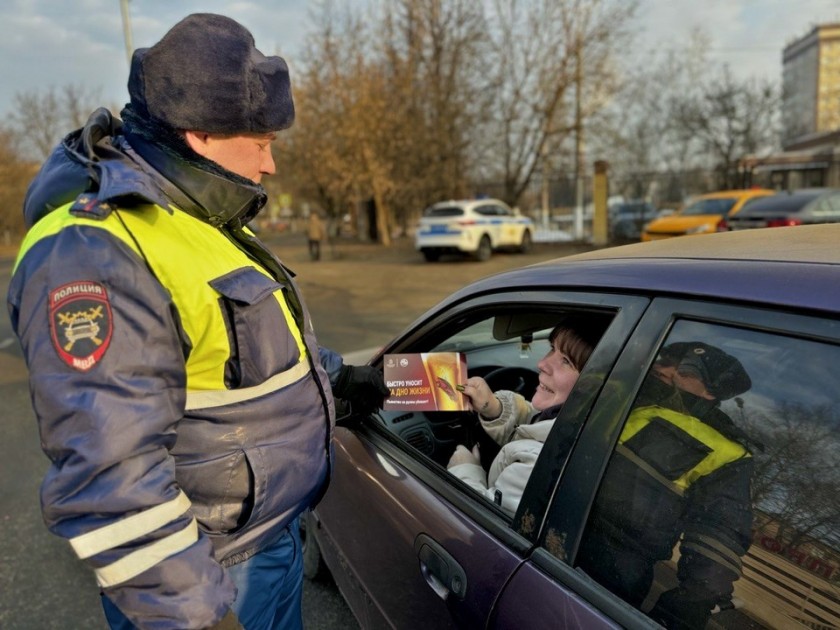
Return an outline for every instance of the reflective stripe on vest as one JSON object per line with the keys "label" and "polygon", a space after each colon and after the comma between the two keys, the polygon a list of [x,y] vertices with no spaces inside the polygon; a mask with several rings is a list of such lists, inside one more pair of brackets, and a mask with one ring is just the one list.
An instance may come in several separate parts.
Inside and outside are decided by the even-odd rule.
{"label": "reflective stripe on vest", "polygon": [[[648,406],[633,410],[629,417],[620,437],[618,450],[650,475],[681,496],[689,486],[699,479],[730,463],[742,458],[751,456],[744,446],[729,439],[711,426],[692,416],[659,406]],[[663,419],[686,433],[712,450],[698,464],[673,481],[667,479],[622,444],[630,439],[657,417]]]}

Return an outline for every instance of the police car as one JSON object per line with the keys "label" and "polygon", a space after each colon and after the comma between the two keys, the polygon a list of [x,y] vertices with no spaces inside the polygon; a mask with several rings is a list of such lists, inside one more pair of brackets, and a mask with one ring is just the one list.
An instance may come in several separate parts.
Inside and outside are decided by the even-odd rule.
{"label": "police car", "polygon": [[522,252],[528,251],[532,244],[534,227],[531,219],[520,214],[501,201],[493,199],[475,199],[471,200],[453,200],[437,203],[425,209],[415,234],[415,246],[429,262],[437,261],[442,254],[468,254],[481,261],[488,260],[494,250],[510,249]]}

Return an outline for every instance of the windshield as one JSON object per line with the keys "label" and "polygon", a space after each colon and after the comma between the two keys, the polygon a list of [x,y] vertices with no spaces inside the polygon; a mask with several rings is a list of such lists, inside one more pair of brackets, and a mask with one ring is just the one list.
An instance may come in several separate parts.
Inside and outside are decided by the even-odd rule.
{"label": "windshield", "polygon": [[703,199],[695,201],[686,206],[681,213],[684,216],[711,215],[725,216],[735,204],[737,200],[733,198],[720,198],[718,199]]}

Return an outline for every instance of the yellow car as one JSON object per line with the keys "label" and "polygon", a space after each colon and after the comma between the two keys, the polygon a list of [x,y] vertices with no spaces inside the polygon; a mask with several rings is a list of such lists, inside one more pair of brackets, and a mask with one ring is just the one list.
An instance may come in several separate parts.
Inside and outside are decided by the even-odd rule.
{"label": "yellow car", "polygon": [[673,214],[653,220],[644,227],[641,237],[641,241],[650,241],[673,237],[725,231],[726,218],[736,213],[751,199],[774,194],[776,191],[768,189],[745,189],[743,190],[729,190],[700,195],[692,198],[679,210]]}

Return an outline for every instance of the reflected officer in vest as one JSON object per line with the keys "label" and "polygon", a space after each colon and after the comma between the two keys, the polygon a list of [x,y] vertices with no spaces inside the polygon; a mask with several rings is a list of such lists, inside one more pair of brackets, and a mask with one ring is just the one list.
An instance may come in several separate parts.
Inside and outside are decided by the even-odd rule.
{"label": "reflected officer in vest", "polygon": [[655,562],[669,559],[679,541],[678,586],[663,593],[648,614],[667,628],[703,628],[713,609],[731,607],[732,583],[741,575],[741,558],[750,545],[752,517],[750,490],[753,462],[746,437],[719,408],[719,402],[746,392],[752,384],[740,361],[715,347],[699,342],[680,342],[665,347],[646,380],[624,428],[608,468],[579,551],[578,564],[596,580],[636,607],[641,607],[651,587]]}
{"label": "reflected officer in vest", "polygon": [[117,120],[106,108],[94,111],[85,127],[69,134],[44,164],[29,188],[23,210],[29,230],[16,262],[8,297],[11,319],[30,371],[30,387],[43,447],[52,463],[40,490],[47,528],[69,541],[76,554],[90,565],[102,590],[105,614],[111,628],[301,628],[302,572],[298,516],[322,497],[331,475],[335,396],[362,407],[380,405],[389,392],[379,372],[367,366],[347,366],[338,354],[318,346],[308,311],[290,270],[245,227],[267,202],[261,178],[276,171],[270,147],[277,132],[293,125],[294,109],[288,68],[283,58],[261,54],[245,27],[223,15],[192,14],[177,24],[154,46],[134,51],[128,83],[130,100]]}

